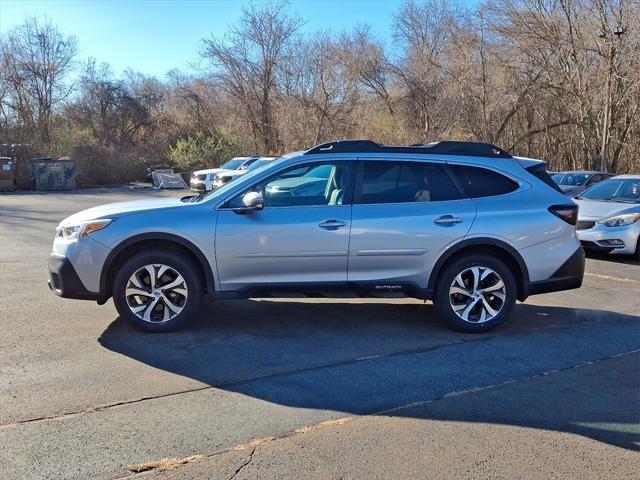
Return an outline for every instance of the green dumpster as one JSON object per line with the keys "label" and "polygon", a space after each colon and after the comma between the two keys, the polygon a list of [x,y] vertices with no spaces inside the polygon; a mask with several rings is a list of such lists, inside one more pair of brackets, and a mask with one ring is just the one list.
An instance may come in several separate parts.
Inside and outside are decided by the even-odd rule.
{"label": "green dumpster", "polygon": [[31,160],[32,174],[35,184],[36,190],[72,190],[76,188],[76,171],[75,162],[67,157],[61,158],[56,160],[50,157],[39,157]]}

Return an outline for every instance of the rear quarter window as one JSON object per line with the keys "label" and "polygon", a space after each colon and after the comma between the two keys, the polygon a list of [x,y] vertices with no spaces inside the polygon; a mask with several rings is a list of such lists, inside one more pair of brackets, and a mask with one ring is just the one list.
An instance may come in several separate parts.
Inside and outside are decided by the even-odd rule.
{"label": "rear quarter window", "polygon": [[519,187],[518,183],[503,175],[487,168],[457,165],[450,165],[451,169],[458,180],[460,185],[468,196],[472,198],[477,198],[494,196],[506,194],[514,191]]}
{"label": "rear quarter window", "polygon": [[564,173],[558,173],[551,176],[549,174],[546,170],[546,163],[542,162],[526,168],[527,171],[541,181],[553,189],[558,192],[563,193],[562,189],[558,186],[558,182],[564,177]]}

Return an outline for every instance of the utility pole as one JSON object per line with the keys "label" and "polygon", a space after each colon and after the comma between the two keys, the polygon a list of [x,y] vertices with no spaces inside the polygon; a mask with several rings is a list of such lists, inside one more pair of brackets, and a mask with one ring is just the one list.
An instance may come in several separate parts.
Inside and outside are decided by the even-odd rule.
{"label": "utility pole", "polygon": [[[616,50],[616,46],[614,43],[614,38],[604,31],[599,31],[598,36],[603,39],[605,44],[609,47],[608,61],[607,78],[605,98],[605,103],[601,136],[600,165],[600,171],[607,172],[608,161],[607,160],[607,148],[609,141],[609,130],[611,122],[611,92],[612,80],[614,72],[614,61]],[[612,30],[613,35],[618,41],[625,32],[623,27],[619,25]]]}

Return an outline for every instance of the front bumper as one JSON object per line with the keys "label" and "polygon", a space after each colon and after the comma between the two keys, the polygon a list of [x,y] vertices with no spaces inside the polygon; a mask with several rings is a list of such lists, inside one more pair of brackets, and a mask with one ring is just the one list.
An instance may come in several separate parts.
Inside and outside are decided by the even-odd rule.
{"label": "front bumper", "polygon": [[191,181],[190,184],[190,188],[192,191],[201,192],[205,192],[211,190],[211,188],[208,188],[206,183],[202,182],[195,182]]}
{"label": "front bumper", "polygon": [[49,277],[48,284],[53,293],[61,297],[66,298],[89,300],[94,300],[100,302],[105,300],[102,294],[88,291],[83,284],[69,259],[65,256],[57,253],[50,253],[48,260]]}
{"label": "front bumper", "polygon": [[566,290],[579,288],[582,284],[583,280],[585,263],[585,252],[580,246],[551,277],[545,280],[532,282],[529,283],[529,295],[533,295]]}
{"label": "front bumper", "polygon": [[608,227],[604,225],[596,223],[594,227],[576,232],[577,237],[581,242],[584,248],[588,250],[607,252],[618,254],[634,254],[640,233],[640,221],[634,224],[618,227]]}

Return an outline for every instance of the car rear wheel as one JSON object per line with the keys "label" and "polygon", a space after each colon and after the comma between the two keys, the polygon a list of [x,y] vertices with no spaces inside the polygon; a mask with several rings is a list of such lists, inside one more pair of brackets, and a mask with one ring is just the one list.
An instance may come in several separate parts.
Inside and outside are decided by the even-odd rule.
{"label": "car rear wheel", "polygon": [[459,331],[474,333],[486,331],[496,327],[506,320],[515,303],[516,291],[516,284],[513,274],[502,261],[487,255],[474,254],[464,256],[447,265],[439,277],[434,298],[434,303],[439,316]]}
{"label": "car rear wheel", "polygon": [[172,252],[152,251],[138,254],[126,261],[116,274],[113,286],[113,298],[118,313],[136,327],[148,332],[166,332],[174,330],[182,326],[194,317],[200,306],[202,295],[202,285],[197,270],[190,260]]}

